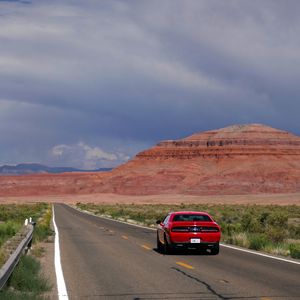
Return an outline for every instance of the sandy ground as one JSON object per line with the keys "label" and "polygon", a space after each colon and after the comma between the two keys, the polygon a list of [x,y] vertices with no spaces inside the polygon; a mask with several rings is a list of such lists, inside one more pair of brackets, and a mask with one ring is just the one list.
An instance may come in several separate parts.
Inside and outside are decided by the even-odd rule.
{"label": "sandy ground", "polygon": [[[54,264],[54,239],[55,239],[54,235],[49,237],[48,237],[47,241],[38,244],[37,247],[42,247],[45,251],[43,255],[39,260],[41,264],[41,270],[44,276],[52,287],[52,289],[48,292],[43,295],[46,299],[53,300],[57,300],[58,298],[55,269]],[[54,232],[54,227],[52,221],[51,224],[51,228]]]}
{"label": "sandy ground", "polygon": [[48,292],[46,292],[43,296],[50,300],[57,300],[58,298],[57,293],[56,278],[54,264],[54,243],[52,242],[43,242],[45,243],[41,243],[37,246],[42,247],[43,247],[44,251],[43,257],[39,258],[39,260],[41,264],[42,272],[43,276],[47,279],[48,283],[52,286],[52,289]]}
{"label": "sandy ground", "polygon": [[202,196],[180,195],[176,194],[172,195],[161,195],[139,196],[132,196],[112,194],[99,194],[77,195],[60,195],[38,196],[3,197],[0,197],[0,203],[23,203],[38,202],[61,203],[68,203],[73,204],[79,202],[85,203],[126,204],[174,204],[189,203],[202,204],[206,203],[215,204],[239,204],[276,205],[300,205],[300,193],[294,193],[290,194],[274,194],[228,195],[206,196]]}

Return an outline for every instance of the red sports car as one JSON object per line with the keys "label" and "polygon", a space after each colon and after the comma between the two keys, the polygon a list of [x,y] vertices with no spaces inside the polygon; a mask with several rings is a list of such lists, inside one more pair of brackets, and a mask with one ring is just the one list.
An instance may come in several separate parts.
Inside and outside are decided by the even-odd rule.
{"label": "red sports car", "polygon": [[157,221],[158,226],[157,233],[157,249],[161,252],[168,253],[175,249],[186,249],[190,248],[197,249],[210,249],[210,253],[214,255],[219,254],[219,245],[221,234],[220,226],[214,221],[210,215],[204,212],[184,211],[180,211],[178,212],[171,212],[165,217],[163,221]]}

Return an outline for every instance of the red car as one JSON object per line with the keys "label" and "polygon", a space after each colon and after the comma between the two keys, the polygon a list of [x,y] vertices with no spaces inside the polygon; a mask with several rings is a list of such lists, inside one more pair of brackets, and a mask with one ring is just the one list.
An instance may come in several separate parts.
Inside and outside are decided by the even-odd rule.
{"label": "red car", "polygon": [[157,221],[158,226],[157,233],[157,250],[164,253],[168,253],[175,249],[210,249],[210,254],[217,255],[219,252],[219,245],[221,234],[220,226],[214,221],[210,215],[204,212],[184,211],[177,212],[171,212],[165,217],[163,221]]}

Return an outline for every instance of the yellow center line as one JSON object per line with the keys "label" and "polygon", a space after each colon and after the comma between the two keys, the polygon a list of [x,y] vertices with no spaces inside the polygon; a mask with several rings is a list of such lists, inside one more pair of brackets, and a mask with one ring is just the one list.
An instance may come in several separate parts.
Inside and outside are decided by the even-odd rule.
{"label": "yellow center line", "polygon": [[141,245],[141,247],[147,250],[151,250],[151,248],[149,246],[145,245]]}
{"label": "yellow center line", "polygon": [[181,261],[175,263],[177,264],[188,269],[194,269],[194,267],[183,262],[179,262]]}
{"label": "yellow center line", "polygon": [[122,238],[126,240],[128,240],[128,236],[122,235]]}
{"label": "yellow center line", "polygon": [[273,300],[271,298],[267,297],[261,297],[260,300]]}

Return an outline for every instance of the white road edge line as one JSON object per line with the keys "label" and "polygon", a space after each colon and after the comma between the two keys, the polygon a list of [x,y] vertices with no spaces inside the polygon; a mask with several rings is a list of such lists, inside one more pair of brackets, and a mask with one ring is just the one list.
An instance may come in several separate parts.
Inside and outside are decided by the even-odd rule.
{"label": "white road edge line", "polygon": [[[295,264],[300,265],[300,262],[293,260],[286,259],[270,255],[255,251],[248,250],[246,249],[233,246],[222,243],[220,243],[220,246],[232,249],[239,251],[248,253],[273,259],[286,262]],[[137,227],[150,230],[156,231],[156,229],[154,228],[144,226],[130,223],[113,219],[103,216],[96,215],[92,213],[85,210],[81,210],[73,206],[68,205],[71,207],[83,213],[84,213],[95,216],[96,217],[105,219],[120,223]]]}
{"label": "white road edge line", "polygon": [[57,283],[58,296],[59,300],[69,300],[68,296],[64,278],[62,269],[60,253],[59,238],[59,234],[57,226],[55,220],[54,206],[52,206],[53,218],[53,223],[55,231],[55,247],[54,260]]}
{"label": "white road edge line", "polygon": [[239,251],[248,253],[252,254],[269,258],[277,260],[286,262],[295,264],[300,265],[300,262],[293,260],[291,260],[283,258],[270,255],[259,252],[253,251],[246,249],[240,248],[233,246],[221,243],[220,245],[223,247],[224,247],[232,249]]}
{"label": "white road edge line", "polygon": [[66,204],[70,207],[80,212],[85,213],[89,215],[91,215],[95,217],[101,218],[123,224],[132,226],[144,229],[153,230],[151,231],[156,231],[156,228],[153,228],[136,224],[131,223],[123,221],[117,220],[107,217],[100,215],[96,215],[88,211],[79,209],[73,206]]}

